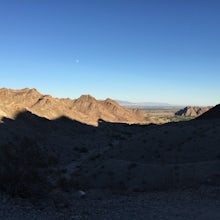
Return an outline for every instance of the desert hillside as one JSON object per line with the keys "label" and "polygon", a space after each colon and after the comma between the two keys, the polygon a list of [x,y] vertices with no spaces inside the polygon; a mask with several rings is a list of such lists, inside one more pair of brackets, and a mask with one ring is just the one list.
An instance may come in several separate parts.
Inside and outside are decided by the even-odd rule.
{"label": "desert hillside", "polygon": [[122,107],[117,103],[109,98],[103,101],[98,101],[93,97],[89,95],[82,95],[80,98],[71,100],[72,99],[63,99],[55,98],[49,95],[43,95],[39,93],[36,89],[29,89],[13,90],[4,88],[0,90],[0,116],[11,118],[15,118],[18,113],[26,110],[36,115],[50,119],[55,119],[64,116],[77,121],[84,123],[93,125],[97,125],[99,119],[111,122],[117,122],[126,123],[130,124],[139,123],[143,124],[152,122],[151,120],[145,117],[144,112],[138,110],[134,110],[128,109]]}
{"label": "desert hillside", "polygon": [[[219,146],[220,142],[219,136],[220,130],[220,121],[217,117],[213,120],[207,116],[206,121],[201,116],[201,120],[194,120],[185,122],[171,123],[160,125],[150,125],[143,127],[137,127],[132,130],[125,126],[121,127],[121,131],[116,134],[113,133],[113,141],[110,148],[100,155],[82,164],[81,170],[75,180],[79,185],[85,184],[84,187],[95,187],[132,190],[137,191],[146,191],[170,188],[187,187],[192,187],[201,184],[219,184],[220,172],[219,174],[220,156]],[[106,124],[106,129],[113,125]]]}
{"label": "desert hillside", "polygon": [[203,114],[212,108],[212,106],[203,107],[193,106],[188,106],[186,107],[182,109],[181,109],[174,114],[177,116],[182,116],[193,117],[197,117]]}
{"label": "desert hillside", "polygon": [[[44,151],[43,156],[47,155],[49,161],[56,161],[56,166],[53,165],[53,169],[58,169],[66,170],[57,176],[57,172],[50,174],[52,179],[64,178],[67,185],[61,186],[73,189],[102,188],[138,191],[145,191],[157,189],[171,188],[193,186],[199,184],[208,183],[218,184],[216,182],[220,175],[218,167],[220,162],[219,135],[220,130],[219,109],[218,105],[196,120],[158,125],[153,124],[147,125],[131,125],[120,123],[107,122],[103,120],[98,120],[98,126],[90,126],[64,116],[51,120],[44,117],[40,117],[26,110],[17,114],[13,120],[6,117],[3,118],[3,123],[0,123],[0,144],[5,146],[5,143],[15,149],[21,145],[21,154],[24,158],[23,152],[26,146],[37,146]],[[87,105],[84,99],[90,99],[100,104],[99,109],[106,105],[110,105],[112,111],[118,111],[113,106],[114,102],[110,100],[100,102],[96,101],[91,96],[82,96],[81,98],[74,101],[75,103],[73,111],[77,112],[77,108],[82,109],[82,113],[89,108],[92,112],[97,113],[97,106]],[[37,105],[44,105],[46,101],[42,95],[38,102],[32,105],[33,110]],[[60,102],[66,102],[66,100],[55,99]],[[56,188],[58,183],[54,183]],[[73,102],[68,99],[67,102]],[[51,96],[48,100],[52,100]]]}
{"label": "desert hillside", "polygon": [[105,119],[111,113],[109,120],[126,120],[131,113],[133,117],[142,117],[142,113],[138,111],[130,111],[121,107],[111,100],[99,101],[88,95],[75,100],[65,99],[57,99],[47,95],[42,95],[35,90],[26,89],[17,91],[2,89],[0,98],[2,119],[0,126],[0,191],[12,195],[39,201],[49,201],[47,204],[57,207],[61,210],[66,206],[75,207],[76,201],[80,199],[84,192],[89,195],[94,189],[96,198],[106,201],[105,194],[106,190],[110,192],[116,192],[128,195],[139,192],[154,192],[204,186],[219,186],[220,180],[219,168],[220,164],[220,140],[219,136],[220,130],[220,117],[219,104],[195,120],[158,125],[154,124],[144,125],[110,122],[98,119],[97,126],[86,124],[78,121],[94,122],[101,116]]}

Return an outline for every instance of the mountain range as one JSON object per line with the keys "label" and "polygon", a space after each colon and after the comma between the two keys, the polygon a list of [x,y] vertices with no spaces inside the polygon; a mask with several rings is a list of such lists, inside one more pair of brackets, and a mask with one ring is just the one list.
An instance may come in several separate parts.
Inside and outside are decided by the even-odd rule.
{"label": "mountain range", "polygon": [[29,111],[34,114],[49,119],[55,119],[60,117],[65,116],[71,119],[76,120],[80,122],[93,125],[97,125],[99,119],[111,122],[118,122],[131,124],[140,123],[147,123],[151,122],[145,115],[143,111],[124,108],[112,99],[108,99],[101,101],[96,100],[95,98],[90,95],[83,95],[77,99],[61,98],[55,98],[49,95],[44,95],[40,93],[35,89],[29,89],[27,88],[19,90],[15,90],[3,88],[0,91],[0,116],[8,117],[13,118],[20,112],[25,111]]}

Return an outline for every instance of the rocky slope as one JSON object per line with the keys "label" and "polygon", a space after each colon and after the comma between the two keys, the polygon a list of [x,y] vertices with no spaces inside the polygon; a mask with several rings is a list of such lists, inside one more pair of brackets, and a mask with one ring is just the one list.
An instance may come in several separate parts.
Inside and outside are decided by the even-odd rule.
{"label": "rocky slope", "polygon": [[83,164],[80,172],[75,179],[80,186],[91,187],[132,190],[137,191],[146,191],[160,189],[195,186],[198,184],[218,184],[220,177],[219,167],[220,163],[220,151],[219,147],[220,141],[219,135],[220,129],[220,120],[200,120],[194,120],[186,122],[170,123],[162,125],[155,125],[140,127],[135,130],[129,132],[129,128],[123,127],[118,134],[113,135],[114,141],[110,148],[98,157],[92,160],[88,160]]}
{"label": "rocky slope", "polygon": [[213,108],[206,112],[202,115],[199,117],[197,118],[200,119],[212,120],[216,120],[220,119],[220,104],[218,105],[217,105]]}
{"label": "rocky slope", "polygon": [[193,117],[197,117],[203,114],[212,108],[211,106],[203,107],[192,106],[188,106],[186,107],[182,109],[181,109],[174,114],[177,116],[182,116]]}
{"label": "rocky slope", "polygon": [[122,122],[130,124],[137,123],[146,123],[151,121],[145,117],[144,113],[140,111],[127,109],[122,107],[114,101],[110,99],[106,99],[105,101],[99,101],[89,95],[83,95],[79,98],[74,100],[68,99],[61,99],[55,98],[49,95],[43,95],[39,93],[36,89],[30,89],[14,90],[4,88],[0,90],[0,116],[6,116],[4,117],[14,118],[18,113],[22,111],[27,110],[39,116],[44,117],[48,119],[55,119],[60,117],[65,116],[71,119],[79,121],[86,124],[97,125],[98,118],[110,122]]}
{"label": "rocky slope", "polygon": [[[216,112],[214,121],[212,117],[202,118],[185,122],[171,123],[160,125],[131,125],[120,123],[113,123],[100,120],[97,127],[84,124],[70,119],[66,117],[61,117],[54,120],[50,120],[37,116],[31,112],[25,111],[17,115],[13,120],[6,118],[0,124],[0,146],[9,145],[11,150],[17,147],[19,142],[21,147],[20,154],[23,157],[24,146],[40,147],[47,156],[44,164],[49,164],[56,162],[50,169],[50,165],[45,166],[52,182],[53,187],[51,189],[59,187],[66,190],[94,188],[135,191],[149,191],[157,189],[177,188],[182,187],[196,186],[200,184],[219,184],[220,176],[219,170],[220,160],[220,151],[219,147],[220,141],[219,135],[220,129],[219,110],[219,106],[215,106],[209,113]],[[49,169],[55,170],[54,173]],[[8,185],[8,181],[4,182]]]}
{"label": "rocky slope", "polygon": [[190,220],[220,220],[220,214],[219,210],[220,206],[220,189],[212,186],[208,186],[206,187],[201,187],[195,190],[189,189],[164,192],[157,192],[157,191],[149,193],[139,192],[122,194],[118,193],[111,194],[113,193],[110,191],[101,191],[94,190],[87,192],[87,197],[84,199],[78,199],[71,197],[69,206],[63,208],[57,209],[53,202],[48,203],[42,202],[37,206],[30,203],[25,200],[17,199],[13,199],[7,196],[0,194],[1,203],[0,204],[0,219],[3,220],[59,220],[63,219],[82,220],[113,220],[132,220],[136,219],[141,220]]}
{"label": "rocky slope", "polygon": [[[115,190],[122,193],[158,191],[162,190],[191,187],[197,187],[203,185],[213,185],[218,187],[220,182],[220,173],[219,169],[220,163],[220,140],[219,136],[220,130],[220,117],[219,104],[195,120],[159,125],[152,124],[146,125],[107,122],[103,119],[126,121],[128,116],[142,117],[142,112],[124,109],[111,100],[99,101],[88,95],[75,100],[65,99],[57,99],[47,95],[42,95],[35,90],[26,89],[17,91],[1,89],[0,94],[1,115],[5,114],[0,125],[0,190],[13,195],[25,195],[35,199],[39,196],[45,197],[58,207],[67,205],[66,201],[74,201],[67,196],[74,194],[76,190],[82,190],[88,192],[97,189],[103,197],[104,190]],[[102,120],[98,120],[98,126],[92,126],[78,121],[95,122],[101,115]],[[71,207],[75,206],[70,202]]]}

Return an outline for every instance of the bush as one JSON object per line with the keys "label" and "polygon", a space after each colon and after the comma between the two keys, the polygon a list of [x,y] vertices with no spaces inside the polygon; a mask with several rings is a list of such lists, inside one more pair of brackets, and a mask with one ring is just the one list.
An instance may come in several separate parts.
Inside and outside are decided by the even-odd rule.
{"label": "bush", "polygon": [[0,146],[0,189],[13,196],[20,196],[24,198],[34,196],[41,196],[47,194],[49,189],[49,183],[47,179],[46,169],[44,169],[48,167],[48,156],[40,147],[35,144],[30,140],[26,138],[16,145],[12,143],[6,144]]}

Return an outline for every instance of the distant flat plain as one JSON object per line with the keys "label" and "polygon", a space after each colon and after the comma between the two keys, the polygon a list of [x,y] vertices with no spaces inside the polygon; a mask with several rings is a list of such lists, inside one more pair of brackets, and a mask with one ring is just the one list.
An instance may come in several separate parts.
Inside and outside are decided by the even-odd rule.
{"label": "distant flat plain", "polygon": [[176,106],[172,107],[150,107],[142,109],[145,113],[147,117],[154,117],[159,119],[165,123],[172,122],[184,121],[193,119],[196,117],[183,116],[179,116],[175,115],[176,112],[183,108],[183,106]]}

